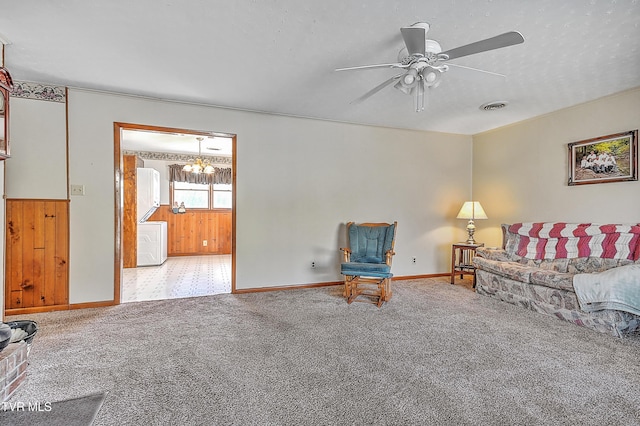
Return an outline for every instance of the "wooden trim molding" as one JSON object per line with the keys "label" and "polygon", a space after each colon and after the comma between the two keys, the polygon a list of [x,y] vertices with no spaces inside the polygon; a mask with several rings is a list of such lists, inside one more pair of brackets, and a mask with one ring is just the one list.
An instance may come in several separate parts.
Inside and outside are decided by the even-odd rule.
{"label": "wooden trim molding", "polygon": [[20,315],[31,314],[48,312],[69,310],[69,305],[52,305],[48,306],[44,306],[25,308],[17,308],[5,309],[5,316]]}
{"label": "wooden trim molding", "polygon": [[70,304],[68,309],[71,310],[94,308],[114,306],[120,304],[115,301],[110,301],[88,302],[72,304]]}
{"label": "wooden trim molding", "polygon": [[75,310],[79,309],[96,308],[114,306],[119,304],[112,300],[111,301],[89,302],[65,305],[57,305],[38,307],[27,308],[7,309],[5,313],[7,316],[18,315],[22,315],[40,313],[58,311]]}
{"label": "wooden trim molding", "polygon": [[239,289],[232,290],[232,294],[254,293],[259,292],[264,292],[284,290],[306,289],[311,288],[327,287],[328,286],[342,285],[345,283],[342,281],[335,281],[333,282],[327,282],[307,284],[284,286],[276,286],[255,288],[245,289]]}
{"label": "wooden trim molding", "polygon": [[234,133],[232,137],[232,213],[231,246],[232,250],[231,263],[232,261],[231,270],[231,291],[233,294],[236,290],[236,226],[237,228],[236,219],[236,214],[237,210],[236,205],[236,198],[237,188],[236,181],[237,159],[237,137]]}
{"label": "wooden trim molding", "polygon": [[[344,281],[335,281],[331,282],[326,282],[306,284],[283,286],[275,286],[244,289],[236,289],[231,292],[234,294],[240,294],[262,292],[285,290],[306,289],[340,285],[344,285]],[[450,273],[439,273],[435,274],[430,274],[407,276],[392,277],[392,281],[398,281],[427,278],[450,277]]]}
{"label": "wooden trim molding", "polygon": [[123,165],[124,161],[121,149],[121,132],[123,128],[119,123],[114,123],[114,208],[115,206],[114,219],[114,304],[119,304],[121,295],[121,283],[123,271],[123,260],[122,256],[123,244],[123,218],[124,198]]}
{"label": "wooden trim molding", "polygon": [[439,273],[435,274],[425,274],[421,275],[401,276],[394,276],[391,281],[398,281],[409,280],[418,279],[429,278],[446,277],[450,277],[451,273]]}

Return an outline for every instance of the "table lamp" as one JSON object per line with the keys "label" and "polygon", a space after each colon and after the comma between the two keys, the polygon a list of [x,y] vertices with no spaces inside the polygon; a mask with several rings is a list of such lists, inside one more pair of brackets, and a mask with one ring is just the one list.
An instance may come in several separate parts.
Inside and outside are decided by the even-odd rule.
{"label": "table lamp", "polygon": [[488,219],[487,215],[482,207],[479,202],[470,201],[466,201],[463,205],[458,214],[456,219],[468,219],[468,224],[466,228],[468,233],[468,238],[466,243],[471,244],[476,244],[474,238],[475,226],[474,219]]}

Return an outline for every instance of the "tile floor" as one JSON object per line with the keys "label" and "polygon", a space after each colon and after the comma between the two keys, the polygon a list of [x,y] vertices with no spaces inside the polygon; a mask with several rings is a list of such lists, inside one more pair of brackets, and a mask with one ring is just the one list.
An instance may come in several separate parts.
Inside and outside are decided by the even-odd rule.
{"label": "tile floor", "polygon": [[157,266],[147,266],[135,268],[124,268],[123,273],[123,281],[121,287],[121,303],[140,301],[179,298],[210,295],[231,292],[231,255],[206,255],[204,256],[191,256],[169,257],[163,265]]}

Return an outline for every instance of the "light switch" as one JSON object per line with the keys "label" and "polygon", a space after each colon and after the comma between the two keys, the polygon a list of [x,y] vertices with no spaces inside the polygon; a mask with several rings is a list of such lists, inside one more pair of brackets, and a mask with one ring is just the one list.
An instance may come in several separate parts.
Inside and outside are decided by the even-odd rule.
{"label": "light switch", "polygon": [[74,196],[81,196],[85,195],[85,189],[84,185],[72,185],[70,186],[71,190],[71,195]]}

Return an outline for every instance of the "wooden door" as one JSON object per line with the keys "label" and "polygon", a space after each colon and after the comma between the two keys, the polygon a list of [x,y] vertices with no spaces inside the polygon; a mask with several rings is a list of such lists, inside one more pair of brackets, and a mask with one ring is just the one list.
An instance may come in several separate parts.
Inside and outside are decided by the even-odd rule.
{"label": "wooden door", "polygon": [[25,200],[13,199],[6,202],[6,263],[5,286],[6,314],[52,310],[58,307],[68,307],[68,269],[69,247],[69,220],[67,200]]}

